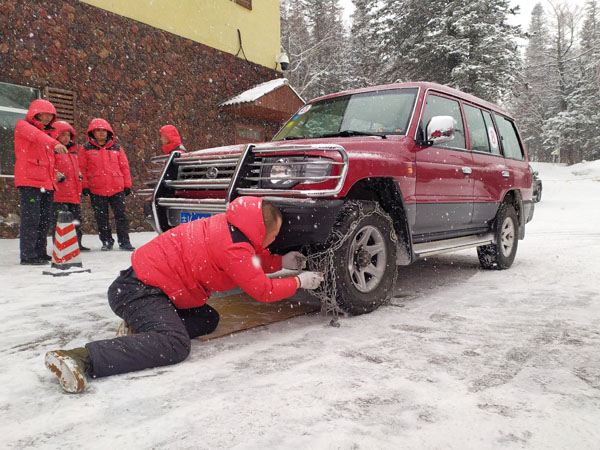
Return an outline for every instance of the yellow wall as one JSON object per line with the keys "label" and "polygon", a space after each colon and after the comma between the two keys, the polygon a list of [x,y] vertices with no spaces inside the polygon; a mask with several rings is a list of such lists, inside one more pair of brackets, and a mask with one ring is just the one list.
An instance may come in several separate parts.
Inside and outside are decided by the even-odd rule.
{"label": "yellow wall", "polygon": [[[252,0],[252,11],[229,0],[80,0],[86,3],[115,13],[192,40],[234,55],[238,52],[239,44],[237,29],[241,32],[243,50],[248,60],[275,69],[275,57],[280,51],[280,29],[279,0]],[[238,57],[244,57],[240,51]]]}

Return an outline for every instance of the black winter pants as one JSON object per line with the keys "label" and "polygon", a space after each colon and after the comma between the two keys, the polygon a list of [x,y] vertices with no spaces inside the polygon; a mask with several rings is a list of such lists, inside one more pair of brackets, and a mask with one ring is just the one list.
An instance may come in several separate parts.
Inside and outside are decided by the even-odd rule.
{"label": "black winter pants", "polygon": [[198,308],[180,310],[175,307],[163,291],[138,280],[133,269],[129,268],[121,273],[108,289],[109,303],[115,314],[125,320],[133,331],[132,335],[106,340],[92,342],[85,344],[93,364],[88,374],[93,377],[100,377],[136,371],[148,368],[170,365],[183,361],[189,354],[191,346],[191,338],[212,333],[217,326],[219,319],[218,312],[206,304]]}
{"label": "black winter pants", "polygon": [[129,226],[125,206],[125,194],[123,191],[111,196],[104,196],[91,194],[91,204],[94,211],[98,229],[99,237],[103,244],[107,244],[111,247],[114,243],[111,227],[109,219],[109,204],[112,209],[114,214],[116,225],[117,237],[119,245],[121,246],[130,244],[129,233]]}
{"label": "black winter pants", "polygon": [[39,188],[22,186],[18,188],[19,192],[21,209],[20,238],[20,255],[21,261],[32,259],[47,255],[47,240],[48,230],[51,222],[54,191],[43,191]]}
{"label": "black winter pants", "polygon": [[81,222],[82,218],[81,213],[81,204],[58,202],[60,203],[54,203],[53,210],[53,225],[52,232],[54,237],[55,234],[56,226],[59,212],[71,212],[75,221],[75,225],[79,246],[81,247],[82,234],[81,229]]}

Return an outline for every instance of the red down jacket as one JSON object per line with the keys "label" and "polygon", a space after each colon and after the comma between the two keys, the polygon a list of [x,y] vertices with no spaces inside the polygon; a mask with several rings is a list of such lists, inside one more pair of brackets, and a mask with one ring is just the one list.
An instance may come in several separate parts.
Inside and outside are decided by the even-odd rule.
{"label": "red down jacket", "polygon": [[75,131],[69,123],[64,121],[56,121],[53,125],[54,128],[53,135],[56,139],[66,131],[71,132],[71,142],[66,146],[68,150],[68,154],[55,154],[55,168],[66,177],[65,181],[56,184],[56,189],[54,195],[54,203],[65,203],[80,204],[82,188],[82,181],[79,176],[80,172],[79,158],[78,155],[80,147],[72,141],[76,135]]}
{"label": "red down jacket", "polygon": [[48,100],[36,99],[31,104],[24,120],[17,120],[15,128],[15,163],[14,174],[16,187],[23,186],[42,188],[49,191],[55,189],[56,180],[54,167],[55,161],[54,147],[60,143],[44,132],[44,125],[34,117],[40,113],[52,113],[54,117],[49,125],[52,125],[56,118],[56,111],[53,105]]}
{"label": "red down jacket", "polygon": [[185,153],[185,149],[182,144],[180,136],[175,126],[171,125],[166,125],[160,128],[159,133],[164,136],[169,140],[169,143],[161,147],[165,154],[169,154],[175,150]]}
{"label": "red down jacket", "polygon": [[[262,199],[254,197],[240,197],[230,204],[226,213],[182,224],[158,236],[132,253],[132,266],[139,279],[145,283],[160,288],[172,300],[176,307],[183,309],[198,307],[205,303],[212,292],[226,291],[238,286],[256,300],[263,302],[273,302],[292,296],[297,290],[296,278],[270,279],[264,274],[281,270],[281,256],[272,255],[263,247],[265,227],[262,215]],[[237,227],[250,242],[233,239],[229,224]]]}
{"label": "red down jacket", "polygon": [[[111,196],[124,190],[125,187],[131,188],[132,184],[128,160],[122,147],[116,142],[114,133],[109,123],[103,119],[96,118],[91,121],[87,131],[88,142],[83,147],[79,155],[80,164],[83,176],[83,188],[89,188],[92,194],[104,196]],[[92,132],[96,129],[103,129],[108,131],[107,142],[102,146],[95,141]]]}

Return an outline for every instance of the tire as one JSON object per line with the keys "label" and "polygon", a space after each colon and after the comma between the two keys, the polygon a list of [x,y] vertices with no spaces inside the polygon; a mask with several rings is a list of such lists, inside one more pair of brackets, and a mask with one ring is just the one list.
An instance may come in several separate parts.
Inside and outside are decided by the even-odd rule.
{"label": "tire", "polygon": [[518,244],[518,219],[514,207],[510,204],[506,203],[502,203],[499,208],[494,221],[494,226],[495,244],[477,247],[478,255],[481,267],[485,269],[490,269],[499,270],[508,269],[514,261],[516,255]]}
{"label": "tire", "polygon": [[[354,315],[358,315],[370,312],[389,301],[393,294],[397,272],[396,259],[396,238],[391,218],[373,202],[360,202],[350,201],[342,208],[334,226],[335,231],[347,238],[337,251],[333,260],[333,270],[336,282],[336,303],[344,312]],[[359,214],[362,208],[364,215]]]}

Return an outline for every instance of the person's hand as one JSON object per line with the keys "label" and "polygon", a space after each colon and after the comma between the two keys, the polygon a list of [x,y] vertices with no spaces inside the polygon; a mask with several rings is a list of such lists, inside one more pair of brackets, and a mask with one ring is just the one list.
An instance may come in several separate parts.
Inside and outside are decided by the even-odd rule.
{"label": "person's hand", "polygon": [[55,154],[56,153],[63,154],[67,154],[68,152],[67,148],[63,145],[61,144],[57,144],[54,149]]}
{"label": "person's hand", "polygon": [[130,195],[132,191],[131,192],[131,188],[127,187],[125,187],[124,190],[125,195],[128,196]]}
{"label": "person's hand", "polygon": [[319,286],[324,280],[323,274],[320,272],[313,272],[305,271],[307,272],[302,272],[296,277],[299,281],[300,286],[298,287],[305,289],[315,289],[319,287]]}
{"label": "person's hand", "polygon": [[61,172],[55,169],[56,178],[58,183],[61,183],[65,181],[66,180],[66,176]]}
{"label": "person's hand", "polygon": [[90,194],[90,190],[89,188],[86,188],[82,189],[82,195],[85,196],[89,196]]}
{"label": "person's hand", "polygon": [[307,258],[301,253],[297,251],[292,251],[282,256],[282,267],[286,269],[297,270],[306,268],[306,262]]}

